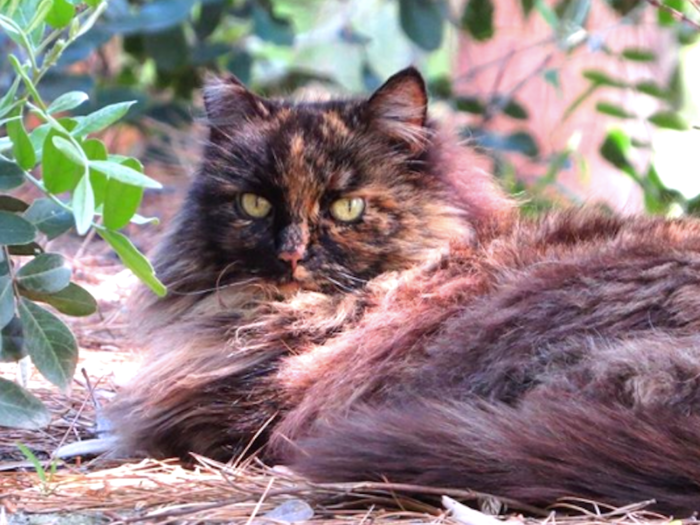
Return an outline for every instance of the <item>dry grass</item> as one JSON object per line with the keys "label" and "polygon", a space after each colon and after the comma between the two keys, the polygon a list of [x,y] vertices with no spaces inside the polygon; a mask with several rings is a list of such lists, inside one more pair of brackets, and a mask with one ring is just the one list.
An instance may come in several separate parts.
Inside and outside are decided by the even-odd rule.
{"label": "dry grass", "polygon": [[[248,523],[287,523],[295,516],[307,522],[340,525],[347,523],[393,524],[398,523],[492,525],[500,521],[489,515],[471,510],[449,499],[444,500],[453,511],[448,512],[435,497],[435,503],[426,503],[425,497],[443,493],[478,503],[479,498],[465,492],[375,483],[335,484],[316,485],[297,478],[281,469],[271,469],[253,462],[237,467],[215,463],[201,458],[193,470],[184,469],[175,463],[146,460],[96,469],[92,465],[69,466],[61,470],[50,480],[43,482],[34,474],[23,472],[7,474],[0,478],[0,501],[9,512],[44,514],[67,513],[98,514],[107,520],[116,523],[194,523],[207,522]],[[508,523],[529,524],[656,524],[669,523],[668,518],[644,512],[639,506],[622,509],[610,509],[571,503],[567,508],[575,514],[564,517],[555,512],[546,513],[540,518],[512,514],[505,519]],[[408,494],[423,496],[422,502]],[[297,510],[290,513],[283,510],[290,507]]]}

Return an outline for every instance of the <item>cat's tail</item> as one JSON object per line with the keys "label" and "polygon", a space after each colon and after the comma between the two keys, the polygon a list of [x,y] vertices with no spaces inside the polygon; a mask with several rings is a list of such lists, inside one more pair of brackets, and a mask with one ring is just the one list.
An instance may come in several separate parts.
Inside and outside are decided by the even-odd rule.
{"label": "cat's tail", "polygon": [[357,481],[384,480],[438,487],[468,489],[543,507],[567,497],[583,498],[619,506],[653,499],[659,511],[684,517],[700,509],[700,416],[679,414],[661,406],[627,408],[602,402],[563,396],[556,399],[528,395],[518,407],[480,402],[423,401],[378,409],[364,408],[339,421],[330,422],[293,446],[289,465],[296,471],[317,481]]}

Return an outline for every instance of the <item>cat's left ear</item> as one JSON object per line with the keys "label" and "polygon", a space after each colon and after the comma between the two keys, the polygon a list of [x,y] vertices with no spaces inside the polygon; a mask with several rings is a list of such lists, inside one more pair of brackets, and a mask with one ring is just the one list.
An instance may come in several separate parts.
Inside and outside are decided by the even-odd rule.
{"label": "cat's left ear", "polygon": [[222,77],[212,77],[207,80],[203,93],[205,107],[213,138],[223,129],[238,126],[245,120],[263,119],[269,117],[273,103],[251,92],[242,82],[232,75]]}
{"label": "cat's left ear", "polygon": [[421,151],[425,146],[429,133],[426,126],[428,97],[424,79],[415,67],[409,67],[395,74],[386,81],[381,87],[377,89],[367,102],[369,116],[379,129],[393,138],[406,142],[415,151]]}

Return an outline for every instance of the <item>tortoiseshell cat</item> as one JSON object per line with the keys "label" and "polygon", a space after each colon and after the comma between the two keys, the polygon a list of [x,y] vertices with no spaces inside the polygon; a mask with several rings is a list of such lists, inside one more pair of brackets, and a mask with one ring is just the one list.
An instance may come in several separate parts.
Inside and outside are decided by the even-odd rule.
{"label": "tortoiseshell cat", "polygon": [[190,451],[224,460],[250,449],[316,480],[341,481],[375,479],[471,489],[543,506],[570,495],[620,505],[654,498],[660,510],[687,516],[700,507],[700,223],[690,219],[622,218],[590,210],[573,210],[525,220],[487,175],[472,169],[469,154],[427,119],[425,83],[414,68],[394,75],[368,99],[307,103],[266,100],[253,94],[233,78],[214,81],[204,92],[211,129],[204,161],[175,226],[157,254],[157,271],[172,291],[167,298],[146,303],[141,321],[151,353],[141,373],[118,397],[110,412],[125,449],[187,460]]}

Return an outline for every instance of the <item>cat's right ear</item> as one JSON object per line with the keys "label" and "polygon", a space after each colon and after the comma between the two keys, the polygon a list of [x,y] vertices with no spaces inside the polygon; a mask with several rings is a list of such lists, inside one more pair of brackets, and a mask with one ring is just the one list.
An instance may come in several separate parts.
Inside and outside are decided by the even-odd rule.
{"label": "cat's right ear", "polygon": [[270,102],[256,95],[247,89],[244,84],[232,75],[223,77],[210,77],[206,82],[203,92],[203,96],[207,119],[211,130],[212,140],[223,134],[225,129],[234,126],[239,125],[244,121],[267,118],[270,114]]}
{"label": "cat's right ear", "polygon": [[429,134],[429,130],[426,126],[428,97],[424,79],[417,69],[409,67],[393,75],[382,86],[377,89],[367,102],[370,116],[381,131],[409,145],[412,150],[419,151],[423,149]]}

